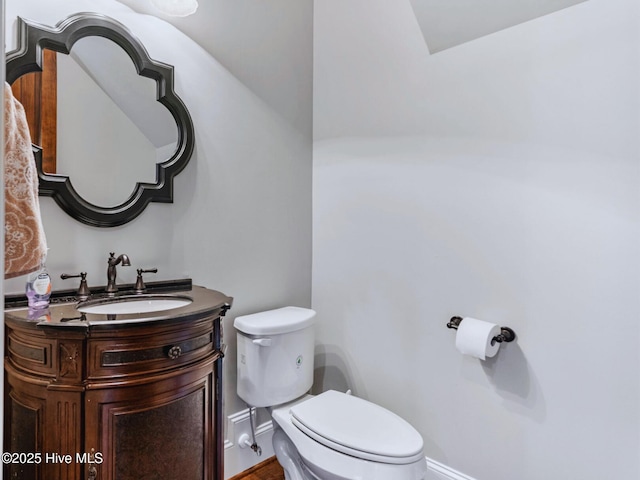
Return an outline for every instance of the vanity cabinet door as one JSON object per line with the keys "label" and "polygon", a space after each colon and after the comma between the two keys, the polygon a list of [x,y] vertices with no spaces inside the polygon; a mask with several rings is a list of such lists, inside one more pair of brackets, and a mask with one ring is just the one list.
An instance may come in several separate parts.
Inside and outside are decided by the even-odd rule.
{"label": "vanity cabinet door", "polygon": [[[9,390],[4,405],[5,424],[4,435],[4,451],[14,453],[43,452],[44,413],[46,409],[46,389],[31,389],[30,395],[25,393],[20,388],[16,389],[16,383],[21,383],[16,378],[5,374],[6,378],[5,390]],[[20,479],[41,478],[43,463],[18,462],[3,462],[4,479]]]}
{"label": "vanity cabinet door", "polygon": [[220,354],[216,353],[209,358],[183,370],[177,370],[147,383],[127,387],[87,390],[85,397],[85,451],[94,453],[96,463],[86,465],[85,480],[94,474],[97,480],[138,480],[142,478],[152,478],[156,480],[222,480],[217,467],[217,443],[216,428],[223,427],[216,424],[216,385],[218,373],[217,363],[221,362]]}
{"label": "vanity cabinet door", "polygon": [[81,467],[75,460],[82,447],[82,425],[81,421],[83,388],[81,375],[83,350],[81,337],[71,335],[65,339],[48,339],[40,334],[30,336],[23,332],[7,329],[6,334],[4,421],[4,452],[12,453],[12,461],[4,464],[4,478],[19,480],[75,480],[81,478]]}

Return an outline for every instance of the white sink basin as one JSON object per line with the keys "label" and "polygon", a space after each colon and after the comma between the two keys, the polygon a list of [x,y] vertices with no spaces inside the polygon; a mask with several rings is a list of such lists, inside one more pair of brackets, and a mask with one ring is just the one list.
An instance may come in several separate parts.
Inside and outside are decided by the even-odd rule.
{"label": "white sink basin", "polygon": [[80,312],[90,314],[129,314],[152,313],[183,307],[192,303],[192,299],[186,296],[174,295],[134,295],[128,296],[93,300],[81,303],[76,309]]}

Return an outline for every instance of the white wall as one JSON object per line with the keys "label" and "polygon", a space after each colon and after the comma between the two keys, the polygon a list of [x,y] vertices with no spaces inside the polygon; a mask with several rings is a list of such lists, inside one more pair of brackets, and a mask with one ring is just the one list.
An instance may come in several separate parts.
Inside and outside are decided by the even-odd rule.
{"label": "white wall", "polygon": [[[413,423],[425,439],[425,455],[478,480],[507,480],[640,478],[640,327],[640,189],[640,94],[638,6],[634,0],[592,0],[430,56],[408,1],[360,0],[324,0],[314,4],[314,35],[313,306],[319,314],[317,389],[352,387],[356,393],[392,409]],[[452,315],[475,316],[514,328],[519,338],[486,363],[460,354],[454,347],[455,333],[444,326]]]}
{"label": "white wall", "polygon": [[[76,285],[59,280],[60,273],[88,272],[89,285],[105,285],[108,252],[128,253],[133,268],[119,268],[118,282],[134,282],[136,267],[157,267],[159,272],[148,280],[191,277],[196,284],[219,290],[234,297],[234,305],[225,322],[225,341],[229,346],[225,363],[225,410],[230,413],[245,408],[235,394],[235,336],[231,324],[235,316],[285,305],[310,306],[311,248],[311,130],[303,132],[260,99],[200,46],[169,24],[155,17],[134,13],[127,7],[111,0],[8,0],[7,5],[7,49],[14,48],[13,21],[16,14],[51,25],[74,12],[95,11],[108,14],[128,26],[147,48],[152,59],[174,65],[176,89],[192,116],[196,132],[195,152],[189,165],[175,180],[174,204],[152,204],[134,221],[121,227],[102,229],[81,225],[62,212],[50,198],[40,198],[49,249],[48,264],[55,288],[72,288]],[[299,56],[301,51],[311,55],[311,15],[296,16],[301,10],[294,9],[295,14],[274,10],[264,17],[264,22],[308,23],[308,34],[280,47]],[[311,70],[301,66],[300,71],[286,72],[311,84]],[[4,283],[6,292],[15,292],[24,289],[24,279]],[[301,99],[300,108],[311,116],[311,95]],[[265,52],[246,52],[243,60],[250,64],[253,58]]]}

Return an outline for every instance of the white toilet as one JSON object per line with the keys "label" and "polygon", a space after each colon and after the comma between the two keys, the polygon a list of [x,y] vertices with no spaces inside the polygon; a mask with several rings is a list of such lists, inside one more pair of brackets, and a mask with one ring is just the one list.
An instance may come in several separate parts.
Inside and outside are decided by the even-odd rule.
{"label": "white toilet", "polygon": [[314,357],[314,310],[296,307],[286,307],[235,318],[234,327],[238,330],[237,343],[237,394],[249,405],[255,407],[267,407],[271,413],[274,427],[273,444],[278,461],[284,467],[286,480],[423,480],[426,474],[426,462],[423,452],[423,441],[419,433],[407,422],[395,414],[375,404],[351,395],[330,390],[315,396],[307,394],[313,383]]}

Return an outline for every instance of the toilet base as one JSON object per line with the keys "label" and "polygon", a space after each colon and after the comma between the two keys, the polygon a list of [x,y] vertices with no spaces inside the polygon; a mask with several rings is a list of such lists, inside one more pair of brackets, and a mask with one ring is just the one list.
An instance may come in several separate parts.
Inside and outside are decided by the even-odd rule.
{"label": "toilet base", "polygon": [[321,480],[310,472],[307,468],[294,445],[289,438],[279,426],[274,421],[274,430],[272,440],[275,454],[278,461],[284,470],[285,476],[285,480]]}

